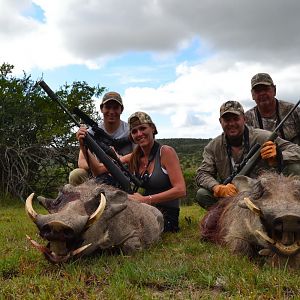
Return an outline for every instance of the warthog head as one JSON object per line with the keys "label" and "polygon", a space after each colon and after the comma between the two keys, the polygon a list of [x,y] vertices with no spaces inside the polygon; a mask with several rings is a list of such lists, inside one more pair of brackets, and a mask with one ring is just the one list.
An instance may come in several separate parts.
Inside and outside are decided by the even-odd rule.
{"label": "warthog head", "polygon": [[39,203],[50,213],[44,215],[36,212],[33,207],[32,202],[35,194],[31,194],[27,199],[25,208],[27,213],[36,225],[42,238],[48,241],[47,246],[41,245],[27,236],[33,246],[43,253],[48,260],[54,263],[64,262],[72,257],[85,254],[89,254],[98,249],[106,249],[118,247],[126,253],[134,252],[141,249],[159,239],[161,233],[163,228],[163,218],[161,213],[155,208],[151,206],[134,202],[128,200],[126,193],[113,187],[97,183],[93,179],[76,187],[68,184],[63,187],[56,199],[51,199],[39,196],[38,199]]}
{"label": "warthog head", "polygon": [[[233,183],[238,187],[239,193],[236,197],[223,199],[213,208],[208,212],[206,217],[201,221],[201,230],[205,238],[211,239],[219,243],[227,245],[233,252],[245,254],[251,256],[257,254],[270,257],[274,263],[288,259],[293,264],[300,261],[300,180],[296,177],[286,177],[282,175],[267,173],[257,179],[253,179],[243,176],[238,176],[234,179]],[[215,233],[209,237],[205,236],[208,217],[216,213],[217,210],[219,217],[214,226]]]}
{"label": "warthog head", "polygon": [[247,177],[236,179],[241,181],[241,191],[244,183],[246,183],[244,189],[250,192],[249,196],[239,200],[238,205],[243,208],[249,209],[253,213],[257,215],[262,225],[262,229],[255,229],[254,234],[267,245],[269,249],[280,255],[287,256],[292,256],[298,253],[300,249],[300,181],[289,177],[279,176],[268,174],[258,180],[254,180]]}

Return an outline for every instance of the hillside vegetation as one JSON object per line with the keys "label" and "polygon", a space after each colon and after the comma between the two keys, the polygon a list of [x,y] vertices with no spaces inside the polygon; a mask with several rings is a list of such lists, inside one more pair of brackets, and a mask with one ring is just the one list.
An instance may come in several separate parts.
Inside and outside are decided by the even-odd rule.
{"label": "hillside vegetation", "polygon": [[202,160],[202,154],[204,148],[210,140],[210,139],[183,138],[172,138],[170,139],[157,139],[162,144],[167,144],[175,149],[179,157],[181,165],[184,171],[188,169],[194,169],[198,168]]}
{"label": "hillside vegetation", "polygon": [[210,140],[210,139],[181,138],[173,139],[157,139],[162,144],[166,144],[174,148],[178,155],[183,172],[187,188],[187,197],[184,199],[182,199],[182,204],[186,204],[188,205],[193,204],[197,189],[195,182],[195,177],[197,168],[199,167],[202,160],[202,154],[204,148]]}

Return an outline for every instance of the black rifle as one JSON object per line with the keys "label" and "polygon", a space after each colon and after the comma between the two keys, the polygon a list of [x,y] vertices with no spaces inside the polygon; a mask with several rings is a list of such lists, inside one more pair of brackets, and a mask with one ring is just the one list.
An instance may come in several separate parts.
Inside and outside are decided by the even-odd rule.
{"label": "black rifle", "polygon": [[224,180],[223,183],[225,185],[231,182],[235,176],[239,174],[239,173],[248,162],[251,157],[255,154],[258,149],[260,149],[260,143],[259,145],[258,143],[253,146],[245,157],[239,165],[237,169],[233,171],[231,175]]}
{"label": "black rifle", "polygon": [[94,133],[95,139],[100,140],[104,143],[109,146],[112,146],[116,149],[117,153],[119,149],[127,145],[131,145],[131,142],[128,137],[127,137],[116,139],[113,138],[108,134],[101,128],[99,127],[97,123],[93,120],[81,110],[77,107],[73,108],[73,113],[77,115],[85,124],[90,126],[92,129]]}
{"label": "black rifle", "polygon": [[[262,148],[262,145],[256,144],[249,152],[248,154],[239,167],[238,170],[234,171],[223,183],[224,184],[230,183],[236,175],[249,175],[255,166],[260,161],[261,157],[261,156],[260,152]],[[300,104],[300,100],[298,100],[298,101],[288,113],[276,127],[269,137],[266,141],[273,141],[277,138],[278,134],[277,133],[283,125],[284,123],[290,116],[298,106]],[[257,149],[252,149],[255,147]]]}
{"label": "black rifle", "polygon": [[[120,185],[122,189],[128,193],[133,193],[130,180],[121,170],[122,166],[126,170],[127,175],[131,174],[127,170],[122,164],[113,150],[108,146],[103,143],[101,144],[105,150],[105,152],[99,144],[94,139],[91,134],[87,133],[85,139],[85,143],[87,147],[104,165],[112,176]],[[51,99],[55,101],[73,121],[80,128],[80,124],[68,110],[60,101],[57,96],[43,80],[38,82],[38,83]],[[138,179],[133,177],[131,178],[135,185],[139,185],[141,184]],[[110,156],[120,165],[118,166],[108,157]]]}

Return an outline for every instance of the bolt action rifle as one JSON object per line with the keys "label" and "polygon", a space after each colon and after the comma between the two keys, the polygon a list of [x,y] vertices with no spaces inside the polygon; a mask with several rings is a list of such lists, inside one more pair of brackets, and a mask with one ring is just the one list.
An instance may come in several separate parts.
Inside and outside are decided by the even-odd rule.
{"label": "bolt action rifle", "polygon": [[128,137],[120,138],[117,139],[113,138],[108,134],[101,128],[99,127],[97,123],[93,120],[81,110],[77,107],[73,108],[73,113],[77,115],[85,124],[90,126],[94,132],[94,136],[96,140],[100,140],[105,144],[109,146],[112,146],[116,149],[117,153],[119,149],[127,145],[131,145],[131,142]]}
{"label": "bolt action rifle", "polygon": [[[95,140],[93,136],[88,132],[84,140],[87,147],[104,165],[113,178],[117,181],[122,189],[128,193],[133,194],[132,182],[136,187],[142,185],[138,178],[137,178],[128,171],[121,162],[114,151],[107,145],[103,142]],[[58,97],[45,82],[42,80],[38,82],[38,83],[51,99],[55,101],[73,121],[80,128],[80,124],[68,110],[61,102]],[[95,124],[97,123],[92,120]]]}
{"label": "bolt action rifle", "polygon": [[[251,148],[251,149],[247,155],[243,160],[240,165],[238,169],[233,172],[229,177],[224,180],[223,184],[226,184],[231,182],[236,175],[244,175],[246,176],[250,174],[253,169],[261,159],[261,155],[260,152],[262,148],[262,145],[256,144]],[[272,133],[270,135],[266,141],[273,141],[277,138],[278,134],[277,133],[283,125],[284,123],[290,116],[298,106],[300,103],[300,99],[276,127]]]}

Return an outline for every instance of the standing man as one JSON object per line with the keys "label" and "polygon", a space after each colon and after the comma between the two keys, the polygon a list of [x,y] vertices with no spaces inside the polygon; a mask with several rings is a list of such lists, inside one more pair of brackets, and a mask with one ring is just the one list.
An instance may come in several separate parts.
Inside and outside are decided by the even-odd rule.
{"label": "standing man", "polygon": [[[99,126],[101,128],[114,139],[125,139],[129,137],[129,127],[127,123],[122,121],[120,117],[124,108],[122,99],[119,93],[110,91],[104,95],[100,107],[101,112],[103,115],[103,120]],[[74,170],[70,173],[69,180],[70,184],[77,185],[88,179],[88,171],[95,177],[107,171],[103,164],[85,147],[84,140],[87,132],[94,136],[94,133],[92,129],[88,129],[83,125],[76,134],[76,137],[79,142],[80,146],[78,161],[78,168]],[[128,143],[122,143],[121,147],[115,150],[119,156],[122,156],[132,152],[133,148],[132,143],[128,138]]]}
{"label": "standing man", "polygon": [[[253,100],[256,102],[256,106],[246,112],[245,115],[247,125],[271,131],[273,131],[280,122],[294,106],[294,104],[284,101],[276,99],[276,88],[270,75],[266,73],[258,73],[251,78],[251,92]],[[286,121],[281,129],[278,133],[280,137],[284,139],[300,145],[300,108],[298,107]]]}
{"label": "standing man", "polygon": [[203,160],[197,171],[196,178],[196,184],[200,187],[197,193],[197,202],[202,208],[207,208],[217,202],[219,198],[233,196],[239,192],[233,183],[223,184],[224,180],[228,178],[233,172],[238,169],[240,164],[253,146],[258,143],[263,146],[260,151],[261,159],[250,174],[248,176],[254,178],[258,176],[262,171],[275,168],[284,168],[288,174],[292,170],[294,165],[299,166],[300,162],[300,146],[277,137],[274,142],[268,140],[270,132],[258,128],[248,127],[245,123],[244,111],[242,105],[236,101],[226,101],[220,108],[220,116],[219,120],[223,130],[222,134],[210,141],[204,149],[203,156]]}

